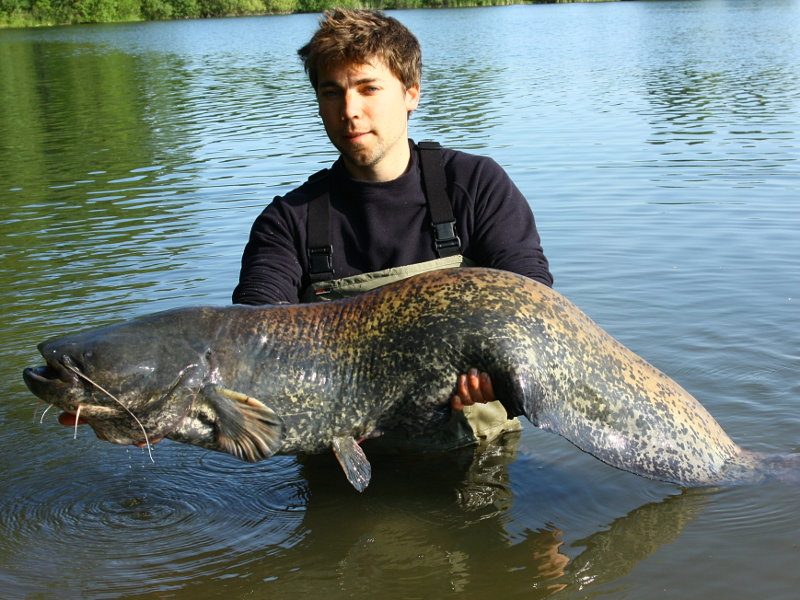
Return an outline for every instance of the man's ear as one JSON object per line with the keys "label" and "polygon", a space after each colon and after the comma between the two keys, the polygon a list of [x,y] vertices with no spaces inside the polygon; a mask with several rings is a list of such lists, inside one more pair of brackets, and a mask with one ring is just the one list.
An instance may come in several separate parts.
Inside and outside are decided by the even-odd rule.
{"label": "man's ear", "polygon": [[414,86],[410,87],[405,90],[405,102],[407,110],[409,114],[415,110],[418,106],[421,94],[419,84]]}

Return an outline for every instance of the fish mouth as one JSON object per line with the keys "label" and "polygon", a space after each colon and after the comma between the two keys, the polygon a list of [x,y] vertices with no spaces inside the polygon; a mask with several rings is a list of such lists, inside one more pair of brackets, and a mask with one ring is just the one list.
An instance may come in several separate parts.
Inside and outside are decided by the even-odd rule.
{"label": "fish mouth", "polygon": [[45,365],[23,369],[23,379],[30,391],[39,398],[51,404],[59,404],[58,400],[66,391],[76,385],[79,378],[62,365],[49,362]]}
{"label": "fish mouth", "polygon": [[26,383],[33,382],[39,386],[57,386],[61,383],[72,386],[77,383],[80,375],[78,367],[72,357],[53,348],[46,341],[37,347],[45,361],[45,365],[26,369],[22,372]]}
{"label": "fish mouth", "polygon": [[45,402],[63,411],[59,417],[59,424],[66,425],[91,424],[90,417],[101,417],[98,410],[106,417],[117,415],[119,411],[101,407],[95,407],[79,402],[74,402],[68,397],[70,390],[76,387],[79,383],[79,376],[75,371],[54,360],[48,360],[46,365],[23,369],[23,379],[31,392]]}
{"label": "fish mouth", "polygon": [[47,343],[41,343],[38,348],[45,362],[43,366],[30,367],[23,370],[23,379],[30,391],[42,400],[65,410],[74,409],[72,398],[75,394],[74,390],[80,387],[80,370],[73,359],[68,355],[50,348]]}
{"label": "fish mouth", "polygon": [[56,379],[61,380],[60,374],[58,371],[48,364],[43,366],[25,368],[22,375],[26,381],[30,380],[40,382],[45,382],[49,383]]}
{"label": "fish mouth", "polygon": [[76,425],[89,423],[86,419],[79,415],[79,405],[73,404],[67,399],[68,391],[78,384],[78,378],[76,374],[70,371],[62,364],[54,359],[45,357],[46,364],[41,366],[25,368],[23,372],[23,380],[31,392],[43,401],[64,411],[59,417],[59,423],[63,425]]}
{"label": "fish mouth", "polygon": [[44,384],[69,383],[74,383],[76,379],[75,375],[70,374],[67,369],[60,365],[56,367],[50,364],[47,364],[42,366],[26,368],[23,372],[23,376],[27,382],[29,380]]}
{"label": "fish mouth", "polygon": [[30,367],[23,370],[23,378],[30,391],[39,398],[63,411],[58,418],[59,424],[70,427],[87,424],[93,429],[98,439],[121,445],[145,446],[157,443],[163,439],[164,435],[148,434],[143,430],[141,436],[120,434],[119,429],[108,425],[125,417],[126,410],[111,406],[102,406],[91,403],[76,401],[69,397],[71,390],[83,385],[81,372],[69,356],[63,355],[60,360],[46,356],[46,364],[38,367]]}

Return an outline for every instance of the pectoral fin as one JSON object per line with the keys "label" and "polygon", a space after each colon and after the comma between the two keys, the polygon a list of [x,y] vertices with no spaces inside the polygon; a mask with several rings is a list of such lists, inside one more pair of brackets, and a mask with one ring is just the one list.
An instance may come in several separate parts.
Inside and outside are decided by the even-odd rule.
{"label": "pectoral fin", "polygon": [[204,400],[211,404],[216,414],[216,441],[219,449],[248,462],[256,462],[275,454],[281,447],[284,431],[284,423],[280,416],[260,401],[244,394],[215,385],[207,385],[201,392]]}
{"label": "pectoral fin", "polygon": [[336,457],[343,469],[348,480],[359,492],[363,492],[369,484],[371,477],[371,466],[362,448],[352,436],[339,436],[332,439],[332,449]]}

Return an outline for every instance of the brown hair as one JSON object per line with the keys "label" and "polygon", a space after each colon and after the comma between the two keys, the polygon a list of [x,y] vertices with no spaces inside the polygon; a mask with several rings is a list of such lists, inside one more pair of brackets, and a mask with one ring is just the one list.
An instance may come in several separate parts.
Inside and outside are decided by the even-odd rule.
{"label": "brown hair", "polygon": [[375,10],[334,9],[324,13],[319,28],[308,43],[297,51],[315,90],[318,84],[318,71],[321,66],[343,64],[365,64],[380,58],[407,89],[420,85],[421,73],[421,51],[417,39],[405,26],[395,19]]}

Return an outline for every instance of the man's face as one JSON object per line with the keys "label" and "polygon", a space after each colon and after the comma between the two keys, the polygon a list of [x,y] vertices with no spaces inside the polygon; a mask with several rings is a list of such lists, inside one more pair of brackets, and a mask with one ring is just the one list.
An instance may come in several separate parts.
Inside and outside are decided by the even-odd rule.
{"label": "man's face", "polygon": [[330,140],[342,155],[349,172],[356,178],[371,181],[389,181],[402,175],[407,168],[410,157],[408,142],[408,114],[418,106],[420,92],[418,86],[407,89],[382,61],[376,59],[367,64],[357,65],[348,64],[323,67],[319,68],[317,95],[319,112]]}

